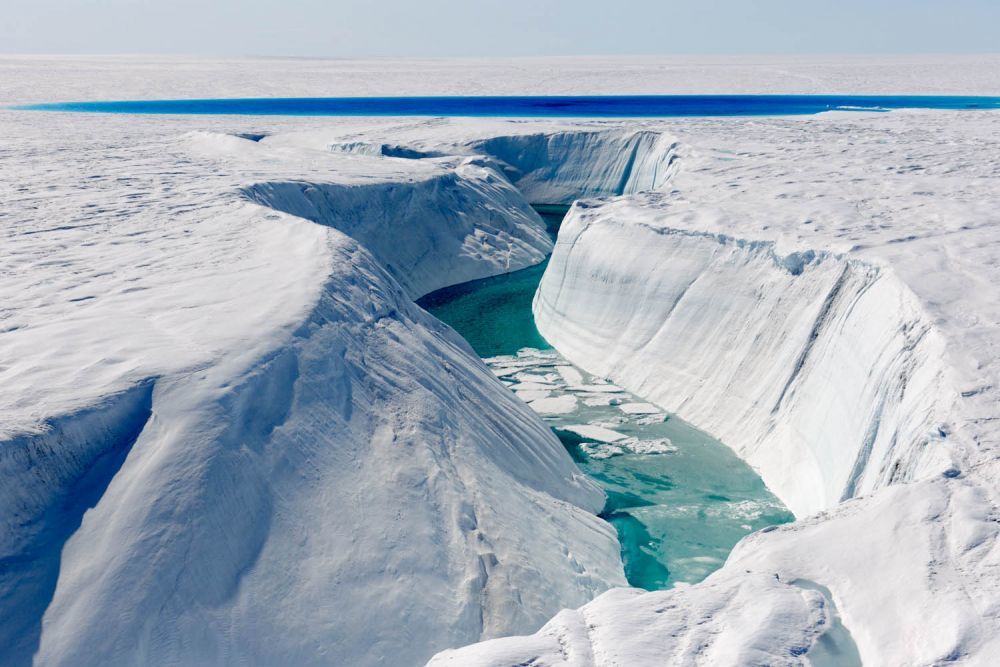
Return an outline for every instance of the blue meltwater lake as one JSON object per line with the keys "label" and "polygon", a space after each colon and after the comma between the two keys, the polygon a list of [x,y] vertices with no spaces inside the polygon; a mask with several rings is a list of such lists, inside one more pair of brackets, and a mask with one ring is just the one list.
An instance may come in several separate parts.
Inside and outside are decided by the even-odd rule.
{"label": "blue meltwater lake", "polygon": [[[504,384],[536,410],[554,431],[580,467],[605,490],[608,498],[602,516],[617,528],[626,575],[632,585],[651,590],[667,588],[678,582],[696,583],[721,566],[736,542],[752,531],[793,520],[793,516],[767,488],[759,476],[727,447],[687,423],[602,378],[594,376],[574,366],[546,343],[535,327],[531,309],[532,300],[545,268],[544,264],[516,272],[446,288],[423,297],[418,303],[464,336]],[[563,210],[541,210],[551,231],[556,228]]]}
{"label": "blue meltwater lake", "polygon": [[94,101],[58,102],[15,107],[23,110],[150,114],[326,116],[455,116],[478,117],[657,117],[795,115],[814,114],[831,110],[886,111],[897,109],[1000,109],[1000,97],[960,96],[823,95],[608,95],[604,96],[492,96],[402,97],[255,98]]}

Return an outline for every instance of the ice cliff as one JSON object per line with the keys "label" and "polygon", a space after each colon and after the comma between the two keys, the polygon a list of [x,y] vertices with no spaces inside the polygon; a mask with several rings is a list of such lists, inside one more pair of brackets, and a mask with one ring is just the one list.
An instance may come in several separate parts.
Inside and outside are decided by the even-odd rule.
{"label": "ice cliff", "polygon": [[621,195],[659,188],[667,182],[675,166],[677,144],[670,134],[650,130],[607,129],[599,130],[552,131],[544,133],[501,136],[468,143],[470,148],[501,161],[509,178],[530,202],[538,204],[569,204],[577,199],[590,196]]}
{"label": "ice cliff", "polygon": [[812,249],[781,254],[770,241],[754,241],[670,226],[673,214],[683,218],[691,206],[620,201],[595,208],[579,205],[567,216],[554,254],[535,300],[536,321],[544,337],[590,371],[627,382],[632,390],[684,416],[720,438],[761,471],[767,484],[799,515],[809,514],[868,491],[947,469],[952,463],[938,428],[947,421],[946,386],[942,339],[913,295],[888,267]]}
{"label": "ice cliff", "polygon": [[[434,663],[467,665],[754,664],[989,664],[999,650],[997,408],[999,391],[996,244],[998,137],[994,117],[976,112],[654,122],[377,120],[186,119],[64,118],[10,112],[0,118],[8,143],[0,153],[4,225],[0,474],[0,662],[52,664],[416,664],[447,647],[543,628],[439,654]],[[411,303],[433,287],[529,265],[550,247],[528,203],[565,203],[581,194],[599,197],[577,205],[562,231],[536,302],[538,325],[568,359],[690,419],[742,453],[801,519],[743,540],[723,568],[701,584],[652,593],[613,588],[624,584],[614,532],[594,515],[604,500],[534,414],[500,385],[461,339]]]}

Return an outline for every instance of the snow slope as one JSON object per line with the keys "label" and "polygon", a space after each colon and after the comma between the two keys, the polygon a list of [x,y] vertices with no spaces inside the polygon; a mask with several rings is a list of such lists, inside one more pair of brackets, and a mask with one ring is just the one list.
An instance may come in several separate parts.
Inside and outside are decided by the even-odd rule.
{"label": "snow slope", "polygon": [[832,622],[833,614],[821,593],[777,582],[773,576],[758,574],[718,581],[713,578],[696,586],[681,585],[669,591],[645,592],[638,589],[617,589],[606,593],[581,609],[563,611],[532,637],[497,639],[460,650],[442,652],[429,662],[428,667],[454,666],[469,667],[527,665],[590,667],[598,665],[796,665]]}
{"label": "snow slope", "polygon": [[[578,470],[549,430],[493,376],[459,337],[412,304],[410,296],[450,281],[517,268],[541,258],[549,244],[540,221],[501,174],[463,159],[436,162],[393,160],[274,146],[224,133],[182,132],[168,123],[156,133],[122,118],[98,123],[81,139],[52,132],[57,116],[6,117],[21,144],[5,156],[9,169],[28,167],[21,182],[6,181],[5,302],[3,425],[2,631],[3,663],[82,664],[182,663],[415,664],[443,647],[536,628],[562,606],[575,606],[624,581],[614,530],[596,517],[604,496]],[[407,226],[370,251],[343,232],[378,241],[373,229]],[[410,203],[403,219],[397,206],[365,204],[377,196]],[[314,223],[269,206],[310,214]]]}

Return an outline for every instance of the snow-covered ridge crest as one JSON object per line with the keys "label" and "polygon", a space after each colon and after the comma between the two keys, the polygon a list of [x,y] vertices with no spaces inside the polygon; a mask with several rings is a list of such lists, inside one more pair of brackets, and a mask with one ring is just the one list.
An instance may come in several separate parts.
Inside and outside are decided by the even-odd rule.
{"label": "snow-covered ridge crest", "polygon": [[[575,468],[554,437],[473,358],[465,342],[420,310],[363,247],[331,229],[332,270],[318,304],[292,338],[264,359],[220,364],[204,372],[161,381],[154,405],[157,419],[135,443],[131,456],[66,547],[59,587],[47,611],[39,658],[48,664],[115,663],[149,659],[193,663],[212,655],[238,662],[322,664],[331,653],[348,663],[417,662],[440,646],[535,627],[568,600],[583,603],[596,593],[622,581],[613,530],[594,516],[602,496]],[[119,619],[111,632],[94,609],[106,610]],[[330,615],[329,600],[352,613]],[[150,576],[170,583],[165,589],[149,583]],[[513,541],[518,525],[531,532]]]}
{"label": "snow-covered ridge crest", "polygon": [[244,195],[254,202],[343,231],[370,250],[413,298],[445,286],[516,270],[542,262],[552,245],[538,216],[506,178],[471,157],[450,169],[423,179],[387,183],[287,182],[262,182],[243,188]]}
{"label": "snow-covered ridge crest", "polygon": [[[672,134],[661,128],[633,127],[596,122],[510,121],[452,119],[448,121],[433,119],[388,129],[375,133],[344,133],[334,137],[328,133],[306,132],[266,138],[273,145],[306,147],[339,153],[422,160],[461,155],[486,157],[508,177],[525,199],[533,204],[567,205],[582,197],[623,195],[663,188],[676,172],[682,158],[683,148]],[[373,140],[372,134],[392,139]]]}
{"label": "snow-covered ridge crest", "polygon": [[[537,628],[561,607],[581,605],[624,580],[614,529],[596,517],[604,496],[578,469],[546,426],[495,379],[464,341],[412,303],[411,296],[443,284],[514,269],[542,258],[549,245],[541,222],[506,179],[474,157],[432,162],[311,153],[221,133],[200,132],[142,152],[142,170],[128,160],[125,178],[153,176],[135,204],[112,187],[89,220],[106,223],[97,229],[55,226],[66,202],[55,203],[38,235],[17,237],[10,256],[34,258],[35,246],[54,236],[60,244],[44,265],[50,283],[65,284],[69,299],[33,279],[16,296],[33,308],[41,302],[57,327],[49,350],[40,348],[38,321],[6,334],[3,349],[23,352],[12,370],[52,397],[49,404],[7,393],[8,413],[30,424],[30,407],[66,408],[33,434],[28,455],[53,481],[38,488],[13,447],[3,465],[12,476],[1,499],[15,510],[4,543],[15,566],[30,552],[29,568],[0,583],[0,626],[13,635],[0,645],[0,661],[19,665],[35,654],[46,664],[134,664],[138,662],[324,662],[416,664],[441,648]],[[59,502],[97,471],[102,454],[120,456],[98,481],[92,508],[59,516]],[[62,359],[92,370],[71,387],[51,366]],[[393,243],[376,244],[378,226],[406,225]],[[80,264],[92,273],[79,300]],[[64,242],[72,234],[87,234],[88,246]],[[312,215],[321,226],[285,212],[281,207]],[[72,343],[76,356],[52,355]],[[39,220],[16,221],[33,231]],[[16,603],[23,593],[37,605]],[[67,329],[87,336],[58,336]]]}
{"label": "snow-covered ridge crest", "polygon": [[605,375],[701,426],[728,444],[759,470],[769,486],[801,517],[859,494],[949,469],[953,454],[938,427],[947,422],[950,395],[941,338],[907,286],[895,277],[891,268],[825,251],[798,250],[781,256],[772,241],[737,239],[727,235],[670,227],[668,222],[649,219],[622,205],[576,207],[567,217],[533,306],[540,331],[561,351],[589,371]]}

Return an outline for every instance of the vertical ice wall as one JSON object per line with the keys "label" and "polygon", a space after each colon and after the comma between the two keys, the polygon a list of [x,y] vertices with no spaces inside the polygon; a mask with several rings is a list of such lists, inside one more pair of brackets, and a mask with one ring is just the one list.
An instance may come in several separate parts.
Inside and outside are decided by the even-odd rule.
{"label": "vertical ice wall", "polygon": [[607,376],[692,421],[731,446],[760,471],[768,485],[801,517],[863,492],[946,468],[949,455],[938,432],[947,404],[942,341],[907,288],[887,269],[855,260],[807,251],[780,256],[771,244],[671,228],[668,222],[633,218],[620,205],[594,208],[576,207],[566,219],[533,306],[540,332],[557,348],[587,370]]}
{"label": "vertical ice wall", "polygon": [[653,131],[610,128],[605,130],[587,131],[583,130],[501,136],[471,143],[469,147],[503,162],[508,176],[528,201],[538,204],[567,204],[584,197],[628,194],[661,187],[673,172],[678,144],[669,134]]}

